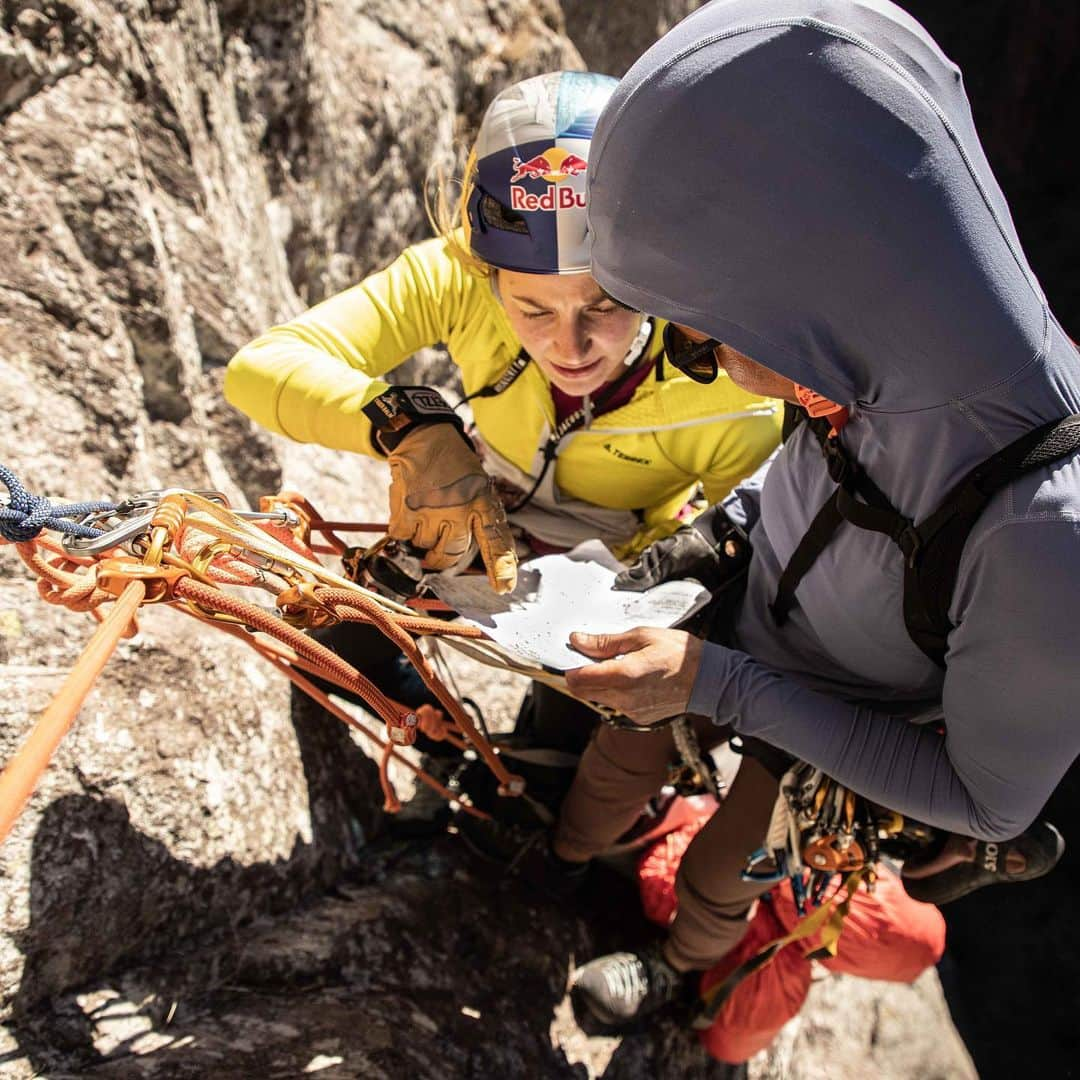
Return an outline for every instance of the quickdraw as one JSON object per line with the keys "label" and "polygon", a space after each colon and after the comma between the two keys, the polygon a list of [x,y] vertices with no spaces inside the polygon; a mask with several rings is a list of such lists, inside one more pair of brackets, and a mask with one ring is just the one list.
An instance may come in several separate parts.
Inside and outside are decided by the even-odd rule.
{"label": "quickdraw", "polygon": [[[303,496],[288,492],[262,499],[258,511],[235,511],[220,492],[173,489],[141,493],[121,503],[86,503],[60,508],[27,493],[9,471],[0,466],[0,477],[12,492],[7,504],[0,503],[5,538],[37,577],[39,594],[44,601],[91,613],[100,624],[54,700],[0,776],[0,843],[6,837],[119,640],[137,632],[136,613],[143,604],[164,604],[243,640],[334,715],[381,747],[380,773],[388,812],[400,807],[387,773],[393,758],[468,814],[489,817],[397,753],[396,748],[413,744],[419,732],[475,751],[498,778],[500,794],[514,796],[524,793],[524,781],[504,768],[496,751],[420,649],[417,638],[481,639],[479,628],[426,616],[325,567],[317,554],[343,555],[348,548],[335,531],[382,531],[365,523],[326,522]],[[362,621],[375,626],[401,649],[441,705],[411,710],[390,699],[353,667],[303,631],[343,621]],[[307,677],[313,674],[360,695],[387,727],[385,741],[322,693]],[[272,594],[275,608],[262,607],[236,594],[236,587]],[[45,527],[65,533],[62,546],[41,533]]]}
{"label": "quickdraw", "polygon": [[805,915],[807,906],[818,907],[838,878],[861,872],[871,892],[876,874],[875,868],[883,852],[902,858],[913,849],[929,842],[933,832],[926,827],[867,801],[807,763],[798,762],[784,775],[764,845],[751,856],[742,876],[746,880],[778,880],[789,876],[800,915]]}
{"label": "quickdraw", "polygon": [[880,857],[886,853],[901,859],[932,840],[932,829],[868,802],[806,762],[796,762],[784,776],[763,845],[751,854],[741,875],[744,881],[773,884],[789,878],[796,909],[801,920],[788,935],[771,942],[703,994],[691,1023],[697,1029],[708,1029],[741,981],[765,967],[784,948],[820,932],[820,945],[806,955],[811,959],[835,956],[851,901],[861,886],[873,892]]}

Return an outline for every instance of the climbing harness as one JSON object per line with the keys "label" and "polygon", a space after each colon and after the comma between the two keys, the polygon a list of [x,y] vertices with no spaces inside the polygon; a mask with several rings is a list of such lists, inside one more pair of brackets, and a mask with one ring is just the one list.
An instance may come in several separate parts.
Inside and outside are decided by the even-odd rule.
{"label": "climbing harness", "polygon": [[668,782],[679,794],[707,794],[719,799],[721,786],[712,759],[702,752],[692,724],[685,714],[672,720],[672,737],[681,762],[673,770]]}
{"label": "climbing harness", "polygon": [[[0,532],[38,579],[38,595],[47,602],[91,613],[100,623],[63,686],[0,777],[0,842],[4,839],[117,644],[137,631],[135,617],[142,604],[160,603],[214,626],[245,642],[334,715],[376,743],[382,750],[380,773],[388,812],[400,807],[387,774],[391,758],[398,761],[467,814],[487,816],[398,754],[397,748],[413,744],[419,732],[474,751],[495,775],[501,795],[522,795],[525,782],[502,764],[497,751],[418,645],[418,639],[481,639],[480,628],[428,616],[325,567],[316,554],[344,555],[349,549],[335,531],[382,529],[366,523],[326,522],[303,496],[288,492],[263,498],[257,511],[235,511],[220,492],[173,489],[144,492],[118,503],[104,501],[58,506],[28,493],[11,471],[0,465],[0,479],[10,492],[6,505],[0,502]],[[361,621],[375,626],[404,653],[440,705],[409,709],[386,696],[356,669],[303,631],[345,621]],[[312,674],[354,693],[387,725],[385,741],[339,707],[310,681]],[[272,595],[274,607],[256,605],[238,590]],[[42,534],[45,528],[65,534],[61,544]]]}
{"label": "climbing harness", "polygon": [[[821,447],[828,472],[836,486],[811,523],[783,570],[771,609],[776,624],[783,626],[795,604],[798,585],[844,522],[889,536],[904,555],[904,620],[910,638],[937,666],[944,667],[951,622],[948,615],[965,542],[980,514],[998,491],[1019,477],[1080,449],[1080,414],[1053,421],[1034,429],[974,467],[953,487],[940,506],[917,525],[900,513],[846,449],[828,417],[809,418],[803,408],[785,407],[784,442],[802,425],[808,426]],[[811,956],[835,955],[850,900],[861,883],[872,891],[881,855],[902,859],[935,843],[934,830],[865,800],[809,764],[798,762],[784,775],[765,841],[749,858],[742,879],[767,884],[789,879],[800,922],[790,934],[773,942],[704,993],[693,1022],[696,1028],[708,1028],[740,982],[766,965],[782,949],[821,930],[821,945]]]}

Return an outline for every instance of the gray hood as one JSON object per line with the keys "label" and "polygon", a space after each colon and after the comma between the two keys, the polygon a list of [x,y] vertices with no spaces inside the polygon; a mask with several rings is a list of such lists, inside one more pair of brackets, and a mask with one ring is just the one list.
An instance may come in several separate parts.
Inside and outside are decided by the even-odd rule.
{"label": "gray hood", "polygon": [[[839,440],[904,516],[922,522],[968,469],[1042,422],[1080,411],[1080,364],[1074,347],[1050,315],[975,134],[959,73],[913,19],[884,0],[718,0],[692,15],[645,54],[624,78],[601,118],[592,146],[589,195],[594,276],[617,300],[709,333],[777,372],[851,408]],[[741,510],[755,551],[730,648],[706,643],[689,708],[778,746],[881,804],[947,829],[988,839],[1014,837],[1033,819],[1080,747],[1075,705],[1080,689],[1073,622],[1080,597],[1080,454],[1029,473],[996,495],[967,539],[949,612],[952,625],[944,675],[913,644],[902,621],[903,563],[895,543],[882,534],[844,525],[801,580],[790,619],[779,628],[768,613],[781,574],[820,506],[834,493],[818,445],[805,426],[791,437],[765,476],[744,483],[724,507]],[[907,722],[913,718],[943,720],[945,731]]]}
{"label": "gray hood", "polygon": [[600,119],[590,159],[589,205],[594,276],[622,302],[709,333],[758,361],[831,399],[886,413],[916,410],[989,396],[1029,365],[1040,370],[1021,396],[987,403],[985,420],[1006,442],[1043,420],[1077,410],[1079,383],[1073,351],[1047,310],[1043,294],[1022,253],[1007,206],[976,136],[960,73],[913,18],[884,0],[716,0],[682,22],[632,66]]}

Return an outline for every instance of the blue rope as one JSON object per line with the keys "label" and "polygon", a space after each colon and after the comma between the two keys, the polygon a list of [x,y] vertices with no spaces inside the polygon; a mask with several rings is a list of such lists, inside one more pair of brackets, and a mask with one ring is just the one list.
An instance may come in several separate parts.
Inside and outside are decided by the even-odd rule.
{"label": "blue rope", "polygon": [[0,503],[0,536],[9,541],[18,542],[32,540],[46,528],[79,537],[92,538],[101,534],[99,530],[70,519],[84,516],[90,513],[116,510],[117,504],[105,501],[87,502],[58,506],[51,503],[47,498],[30,494],[11,470],[0,463],[0,481],[7,487],[9,494],[7,507]]}

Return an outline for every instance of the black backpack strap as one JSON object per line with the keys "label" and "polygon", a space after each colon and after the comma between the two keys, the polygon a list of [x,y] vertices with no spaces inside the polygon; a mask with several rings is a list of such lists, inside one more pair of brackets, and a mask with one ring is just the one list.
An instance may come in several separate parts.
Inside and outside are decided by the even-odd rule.
{"label": "black backpack strap", "polygon": [[775,597],[770,606],[770,611],[777,626],[784,626],[795,603],[795,593],[799,584],[844,520],[837,508],[836,491],[823,504],[790,558],[779,580]]}
{"label": "black backpack strap", "polygon": [[[808,419],[807,422],[821,446],[830,477],[838,486],[822,506],[790,558],[781,576],[770,610],[777,625],[782,626],[786,621],[795,602],[795,593],[799,584],[844,521],[862,528],[884,533],[904,549],[912,523],[896,511],[884,494],[859,465],[847,454],[828,421]],[[785,432],[795,431],[796,421],[788,431],[788,417],[785,412]]]}
{"label": "black backpack strap", "polygon": [[[795,592],[801,579],[811,567],[820,553],[825,548],[841,522],[835,506],[835,492],[824,503],[791,557],[779,581],[776,595],[769,608],[777,625],[781,626],[786,622],[795,600]],[[781,439],[785,444],[804,423],[808,424],[825,454],[829,428],[811,420],[803,407],[785,400],[784,406]]]}
{"label": "black backpack strap", "polygon": [[[784,625],[794,604],[797,586],[843,522],[885,534],[896,543],[905,558],[904,615],[906,628],[914,643],[939,666],[943,667],[948,635],[952,629],[948,616],[963,549],[973,525],[995,493],[1022,475],[1080,449],[1080,413],[1036,428],[975,467],[951,490],[939,508],[918,526],[895,509],[863,469],[848,455],[836,437],[830,437],[828,422],[808,421],[823,450],[829,473],[838,486],[816,515],[782,573],[771,609],[776,625]],[[785,413],[785,438],[800,425],[795,416],[790,425]]]}
{"label": "black backpack strap", "polygon": [[791,436],[808,417],[805,409],[790,401],[785,401],[783,406],[781,442],[786,443]]}
{"label": "black backpack strap", "polygon": [[906,561],[904,588],[904,617],[909,634],[922,651],[943,668],[948,634],[953,628],[948,616],[964,546],[975,523],[993,496],[1004,487],[1024,474],[1080,449],[1080,413],[1061,420],[1051,421],[1021,437],[974,468],[953,488],[938,509],[913,530],[915,544]]}

